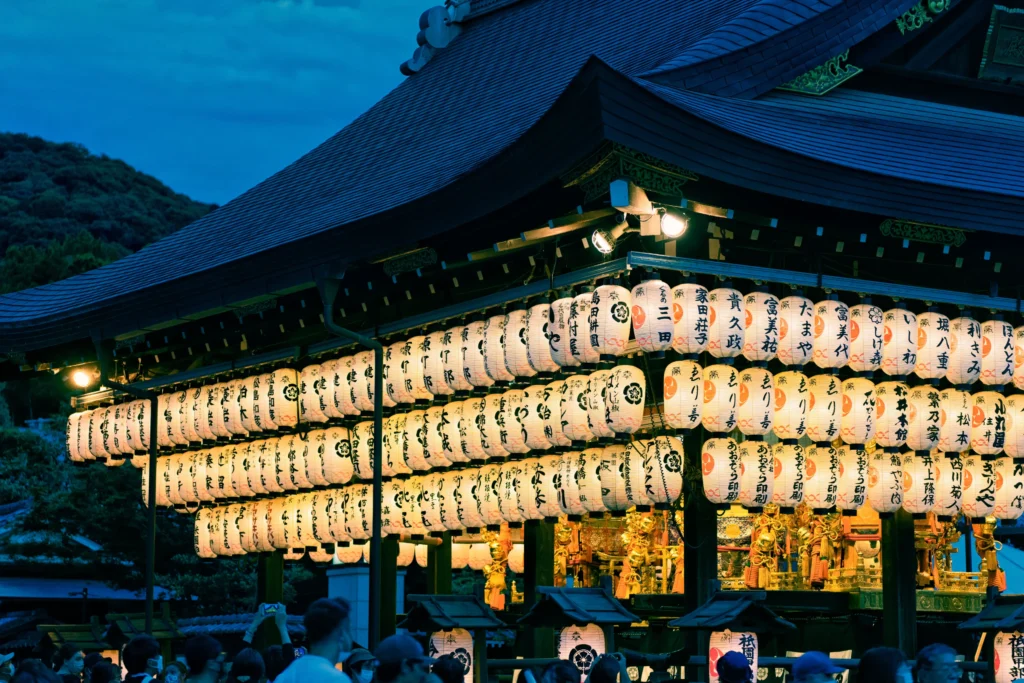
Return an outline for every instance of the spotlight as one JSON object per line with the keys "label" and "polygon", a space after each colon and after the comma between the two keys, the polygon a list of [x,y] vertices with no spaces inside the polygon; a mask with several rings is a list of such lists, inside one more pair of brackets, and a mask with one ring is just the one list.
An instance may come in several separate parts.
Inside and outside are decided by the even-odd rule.
{"label": "spotlight", "polygon": [[681,216],[662,210],[661,215],[661,230],[663,235],[670,238],[676,238],[683,234],[688,228],[688,220],[685,216]]}
{"label": "spotlight", "polygon": [[99,373],[94,367],[86,366],[80,366],[64,374],[64,381],[70,386],[79,389],[87,389],[95,384],[99,378]]}
{"label": "spotlight", "polygon": [[594,247],[602,254],[609,254],[612,252],[623,235],[628,232],[637,232],[638,228],[630,228],[624,217],[612,230],[597,229],[592,233],[591,240]]}
{"label": "spotlight", "polygon": [[80,388],[87,388],[91,382],[91,375],[87,372],[83,370],[76,370],[72,376],[72,380],[75,385]]}

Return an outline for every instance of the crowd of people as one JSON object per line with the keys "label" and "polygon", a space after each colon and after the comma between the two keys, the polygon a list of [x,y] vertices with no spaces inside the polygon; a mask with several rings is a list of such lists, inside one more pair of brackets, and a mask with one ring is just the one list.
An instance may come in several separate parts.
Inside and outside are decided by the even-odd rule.
{"label": "crowd of people", "polygon": [[[247,646],[229,658],[218,639],[206,634],[193,636],[184,643],[184,661],[163,662],[161,644],[148,634],[134,637],[123,649],[121,657],[126,683],[464,683],[464,662],[451,655],[429,658],[418,641],[405,633],[384,638],[373,652],[353,646],[349,604],[341,598],[323,598],[313,603],[304,615],[305,650],[297,650],[291,642],[284,605],[262,605],[242,639]],[[920,651],[912,665],[899,649],[880,647],[866,651],[859,661],[857,681],[865,683],[958,683],[963,673],[955,651],[944,644],[931,644]],[[51,666],[38,657],[15,662],[13,655],[0,654],[0,683],[121,683],[122,669],[100,653],[85,653],[73,644],[62,645]],[[844,670],[822,652],[807,652],[793,663],[787,683],[833,683]],[[558,660],[540,669],[524,668],[516,683],[581,683],[582,674],[570,661]],[[625,657],[618,652],[599,657],[585,677],[587,683],[632,683]],[[714,663],[720,683],[753,683],[756,677],[746,657],[740,652],[726,652]],[[282,643],[260,651],[250,646],[261,624],[270,619],[275,624]]]}

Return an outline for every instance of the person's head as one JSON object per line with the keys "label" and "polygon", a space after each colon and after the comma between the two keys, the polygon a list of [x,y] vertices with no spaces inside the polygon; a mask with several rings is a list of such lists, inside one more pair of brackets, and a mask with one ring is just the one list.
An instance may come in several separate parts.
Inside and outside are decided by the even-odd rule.
{"label": "person's head", "polygon": [[178,661],[170,661],[164,668],[161,677],[164,683],[184,683],[187,677],[188,672],[186,666],[182,663]]}
{"label": "person's head", "polygon": [[912,683],[912,673],[908,662],[901,650],[881,646],[867,650],[861,657],[858,669],[858,680],[873,683]]}
{"label": "person's head", "polygon": [[287,667],[288,663],[285,661],[283,648],[279,645],[273,645],[264,649],[262,653],[265,665],[266,676],[268,681],[273,682],[282,671]]}
{"label": "person's head", "polygon": [[186,642],[184,648],[185,659],[190,678],[202,678],[209,681],[218,681],[227,670],[226,657],[223,653],[220,642],[208,635],[202,634],[189,638]]}
{"label": "person's head", "polygon": [[[589,673],[589,679],[590,683],[616,683],[620,672],[620,665],[613,657],[606,655],[602,655],[592,667]],[[621,683],[628,683],[626,680]]]}
{"label": "person's head", "polygon": [[0,653],[0,681],[9,681],[14,674],[15,670],[13,653]]}
{"label": "person's head", "polygon": [[580,683],[581,677],[581,673],[569,660],[560,660],[547,666],[544,670],[542,674],[540,683]]}
{"label": "person's head", "polygon": [[306,632],[306,639],[312,652],[336,662],[341,653],[350,651],[352,647],[352,640],[349,617],[350,607],[347,601],[341,598],[322,598],[312,603],[304,615],[303,622]]}
{"label": "person's head", "polygon": [[122,661],[128,675],[146,674],[151,668],[151,660],[157,659],[161,653],[160,643],[150,635],[136,635],[124,648],[122,655]]}
{"label": "person's head", "polygon": [[717,661],[717,670],[719,678],[723,683],[747,683],[753,680],[753,673],[749,662],[743,653],[736,651],[730,651],[723,654]]}
{"label": "person's head", "polygon": [[245,648],[237,653],[233,659],[230,671],[227,679],[229,683],[260,683],[265,675],[265,664],[262,655],[253,648]]}
{"label": "person's head", "polygon": [[93,668],[102,663],[109,663],[112,661],[108,658],[104,657],[102,653],[96,652],[91,652],[85,656],[84,663],[84,671],[87,676],[91,675],[91,672]]}
{"label": "person's head", "polygon": [[374,652],[374,656],[378,663],[377,668],[377,683],[421,683],[429,672],[429,666],[435,662],[426,656],[420,643],[407,634],[397,634],[388,637],[381,641]]}
{"label": "person's head", "polygon": [[954,683],[962,677],[962,669],[956,658],[957,654],[953,648],[941,643],[934,643],[920,650],[916,658],[913,673],[914,680],[918,683]]}
{"label": "person's head", "polygon": [[69,674],[76,675],[81,674],[85,667],[85,655],[81,648],[72,643],[64,643],[58,651],[58,669]]}
{"label": "person's head", "polygon": [[22,661],[16,670],[11,680],[11,683],[61,683],[61,679],[41,659],[27,659]]}
{"label": "person's head", "polygon": [[354,683],[370,683],[376,670],[376,660],[372,654],[367,650],[363,648],[355,648],[350,654],[343,665],[343,669],[351,678]]}
{"label": "person's head", "polygon": [[437,659],[432,667],[432,672],[444,683],[464,683],[466,672],[466,668],[463,662],[452,654],[447,654]]}
{"label": "person's head", "polygon": [[120,683],[121,677],[121,668],[107,662],[101,662],[93,666],[91,670],[91,679],[92,683]]}
{"label": "person's head", "polygon": [[843,669],[834,665],[827,654],[816,651],[809,651],[799,657],[793,665],[792,670],[792,677],[796,683],[833,683],[835,674],[843,673]]}

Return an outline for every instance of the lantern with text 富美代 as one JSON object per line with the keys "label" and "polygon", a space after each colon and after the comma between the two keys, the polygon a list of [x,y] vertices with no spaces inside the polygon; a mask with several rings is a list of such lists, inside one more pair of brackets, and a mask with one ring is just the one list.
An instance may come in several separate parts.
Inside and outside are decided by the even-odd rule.
{"label": "lantern with text \u5bcc\u7f8e\u4ee3", "polygon": [[864,445],[873,438],[875,433],[875,386],[869,379],[855,377],[845,380],[842,384],[842,413],[840,423],[840,436],[845,444],[858,445]]}
{"label": "lantern with text \u5bcc\u7f8e\u4ee3", "polygon": [[825,370],[832,370],[846,366],[850,356],[850,325],[849,308],[843,303],[833,297],[814,304],[814,323],[813,358],[815,365]]}
{"label": "lantern with text \u5bcc\u7f8e\u4ee3", "polygon": [[602,361],[612,361],[623,354],[629,341],[631,299],[629,290],[617,284],[602,284],[595,289],[591,303],[591,310],[589,318],[593,323],[589,330],[592,345],[598,353]]}
{"label": "lantern with text \u5bcc\u7f8e\u4ee3", "polygon": [[866,450],[861,446],[842,445],[836,450],[839,462],[839,479],[836,500],[836,507],[844,515],[855,515],[858,509],[866,503],[867,497],[869,459]]}
{"label": "lantern with text \u5bcc\u7f8e\u4ee3", "polygon": [[672,288],[673,350],[685,356],[703,353],[707,348],[709,337],[709,317],[708,290],[701,285],[694,283],[684,283]]}
{"label": "lantern with text \u5bcc\u7f8e\u4ee3", "polygon": [[738,290],[726,287],[713,290],[708,295],[709,316],[709,338],[707,350],[714,358],[734,358],[742,353],[745,334],[744,324],[746,315],[742,295]]}
{"label": "lantern with text \u5bcc\u7f8e\u4ee3", "polygon": [[917,344],[918,330],[917,317],[914,313],[902,307],[886,310],[883,316],[884,323],[883,340],[883,351],[882,370],[886,375],[894,377],[903,377],[909,374],[915,369],[917,361]]}
{"label": "lantern with text \u5bcc\u7f8e\u4ee3", "polygon": [[606,384],[605,400],[606,418],[609,429],[618,437],[623,437],[637,432],[641,428],[646,400],[646,377],[641,369],[632,365],[619,365],[610,371]]}
{"label": "lantern with text \u5bcc\u7f8e\u4ee3", "polygon": [[441,359],[445,382],[457,395],[463,395],[474,388],[467,378],[464,363],[465,355],[462,348],[462,341],[464,326],[456,326],[445,330],[441,336]]}
{"label": "lantern with text \u5bcc\u7f8e\u4ee3", "polygon": [[744,507],[751,511],[758,511],[772,501],[774,485],[774,459],[770,445],[762,441],[746,440],[738,444],[741,471],[740,492],[737,502]]}
{"label": "lantern with text \u5bcc\u7f8e\u4ee3", "polygon": [[888,453],[878,447],[869,457],[868,482],[868,502],[871,508],[882,516],[889,516],[896,512],[903,504],[903,469],[902,456],[898,453]]}
{"label": "lantern with text \u5bcc\u7f8e\u4ee3", "polygon": [[755,363],[764,363],[776,357],[779,344],[779,300],[774,296],[765,292],[753,292],[745,296],[745,326],[743,350],[743,356],[748,360]]}
{"label": "lantern with text \u5bcc\u7f8e\u4ee3", "polygon": [[839,488],[840,466],[839,451],[830,445],[812,445],[804,448],[804,501],[815,513],[820,514],[830,511],[836,507]]}
{"label": "lantern with text \u5bcc\u7f8e\u4ee3", "polygon": [[987,321],[982,324],[982,337],[981,382],[988,386],[1002,386],[1013,381],[1015,362],[1014,332],[1011,324],[998,317]]}
{"label": "lantern with text \u5bcc\u7f8e\u4ee3", "polygon": [[582,626],[574,625],[560,629],[558,641],[558,659],[569,661],[580,673],[582,679],[588,677],[600,657],[606,653],[606,645],[604,632],[599,624],[587,624]]}
{"label": "lantern with text \u5bcc\u7f8e\u4ee3", "polygon": [[553,373],[559,371],[559,366],[552,357],[552,350],[549,338],[551,327],[551,306],[549,301],[545,300],[529,307],[526,316],[527,350],[527,358],[530,365],[537,373],[544,374]]}
{"label": "lantern with text \u5bcc\u7f8e\u4ee3", "polygon": [[592,303],[594,291],[592,286],[583,286],[579,294],[575,296],[569,311],[569,322],[568,329],[569,351],[578,364],[585,366],[589,368],[600,360],[600,355],[594,346],[591,334],[592,324],[596,325],[596,316],[594,315]]}
{"label": "lantern with text \u5bcc\u7f8e\u4ee3", "polygon": [[708,658],[709,670],[709,679],[711,683],[719,683],[720,678],[716,663],[722,656],[731,651],[740,652],[746,657],[752,672],[758,672],[758,637],[756,633],[748,632],[735,632],[727,630],[722,632],[714,632],[710,633]]}
{"label": "lantern with text \u5bcc\u7f8e\u4ee3", "polygon": [[506,342],[505,333],[507,325],[507,315],[502,313],[497,315],[492,315],[485,321],[484,330],[484,357],[486,374],[495,382],[506,385],[516,378],[507,370],[506,357]]}
{"label": "lantern with text \u5bcc\u7f8e\u4ee3", "polygon": [[881,367],[883,350],[883,310],[866,300],[849,308],[849,318],[850,350],[848,367],[855,372],[862,373],[875,371]]}
{"label": "lantern with text \u5bcc\u7f8e\u4ee3", "polygon": [[935,458],[931,452],[926,451],[919,453],[904,453],[902,457],[903,463],[903,509],[910,513],[917,519],[922,519],[934,508],[936,500],[936,479]]}
{"label": "lantern with text \u5bcc\u7f8e\u4ee3", "polygon": [[1007,414],[1007,406],[1005,397],[1000,393],[993,391],[983,391],[974,394],[972,398],[971,427],[970,434],[972,451],[984,458],[989,458],[1002,452],[1006,440]]}
{"label": "lantern with text \u5bcc\u7f8e\u4ee3", "polygon": [[951,320],[949,337],[950,349],[949,366],[946,373],[946,378],[955,386],[967,386],[978,380],[981,374],[982,335],[980,322],[968,316]]}
{"label": "lantern with text \u5bcc\u7f8e\u4ee3", "polygon": [[670,287],[655,275],[634,287],[631,293],[632,301],[632,323],[634,336],[640,349],[645,353],[659,354],[672,347],[675,329],[675,324],[672,311],[673,307],[673,293]]}
{"label": "lantern with text \u5bcc\u7f8e\u4ee3", "polygon": [[932,380],[944,377],[949,368],[950,348],[950,319],[943,314],[933,311],[929,311],[918,315],[917,352],[917,359],[913,373],[922,379]]}
{"label": "lantern with text \u5bcc\u7f8e\u4ee3", "polygon": [[682,360],[670,363],[665,368],[663,382],[663,404],[664,418],[667,425],[678,433],[692,429],[700,424],[703,406],[703,390],[704,386],[703,371],[699,363],[692,360]]}
{"label": "lantern with text \u5bcc\u7f8e\u4ee3", "polygon": [[1014,463],[1012,458],[1004,456],[997,458],[994,462],[994,468],[996,480],[996,498],[993,514],[997,519],[1005,521],[1016,521],[1024,511],[1024,464]]}
{"label": "lantern with text \u5bcc\u7f8e\u4ee3", "polygon": [[505,362],[507,371],[516,379],[533,377],[538,373],[529,362],[528,353],[528,335],[527,320],[528,310],[520,307],[515,307],[507,313],[505,327]]}
{"label": "lantern with text \u5bcc\u7f8e\u4ee3", "polygon": [[741,462],[738,444],[731,438],[714,438],[706,440],[703,446],[701,460],[704,493],[709,502],[718,507],[726,507],[738,501],[740,494],[741,472]]}
{"label": "lantern with text \u5bcc\u7f8e\u4ee3", "polygon": [[813,358],[813,331],[814,305],[808,298],[797,295],[793,295],[780,300],[778,321],[779,329],[779,336],[776,356],[784,365],[802,367]]}
{"label": "lantern with text \u5bcc\u7f8e\u4ee3", "polygon": [[751,367],[739,372],[739,381],[737,415],[737,426],[746,437],[760,437],[771,431],[774,417],[774,385],[773,376],[765,368]]}
{"label": "lantern with text \u5bcc\u7f8e\u4ee3", "polygon": [[645,475],[646,494],[655,509],[664,510],[671,509],[682,493],[684,469],[684,455],[682,439],[670,436],[661,436],[640,442],[640,447],[643,451],[643,467]]}
{"label": "lantern with text \u5bcc\u7f8e\u4ee3", "polygon": [[579,362],[572,353],[570,345],[570,326],[571,316],[574,299],[571,292],[565,292],[564,295],[558,297],[550,304],[550,319],[548,337],[550,351],[553,362],[560,368],[579,366]]}
{"label": "lantern with text \u5bcc\u7f8e\u4ee3", "polygon": [[703,427],[710,432],[727,432],[736,427],[737,415],[739,384],[737,371],[731,365],[718,364],[705,367],[703,373],[703,405],[701,419]]}
{"label": "lantern with text \u5bcc\u7f8e\u4ee3", "polygon": [[808,379],[801,371],[785,371],[774,376],[774,407],[773,430],[778,439],[789,441],[798,439],[805,434],[807,425],[807,414],[809,402]]}

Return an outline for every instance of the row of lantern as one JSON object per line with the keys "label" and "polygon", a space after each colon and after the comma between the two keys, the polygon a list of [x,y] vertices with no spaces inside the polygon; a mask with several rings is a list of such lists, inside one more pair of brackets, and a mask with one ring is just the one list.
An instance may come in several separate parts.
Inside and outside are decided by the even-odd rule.
{"label": "row of lantern", "polygon": [[[451,555],[450,560],[452,569],[471,569],[479,571],[493,563],[489,543],[453,543],[451,545]],[[401,567],[407,567],[414,563],[421,567],[427,567],[428,559],[428,545],[400,542],[397,563]],[[353,564],[361,562],[369,563],[369,542],[337,548],[335,555],[341,564]],[[507,556],[508,568],[515,573],[523,573],[525,566],[524,547],[522,543],[515,543]]]}
{"label": "row of lantern", "polygon": [[878,513],[887,514],[902,508],[913,514],[933,512],[942,517],[952,517],[962,512],[973,519],[993,515],[1000,519],[1016,520],[1024,510],[1024,466],[1005,456],[989,460],[976,455],[930,451],[901,453],[892,449],[876,448],[870,453],[861,446],[801,445],[785,443],[771,445],[759,440],[736,441],[728,437],[707,439],[702,450],[702,473],[705,496],[716,505],[740,504],[748,508],[760,508],[770,502],[789,509],[803,503],[818,511],[854,511],[866,504]]}
{"label": "row of lantern", "polygon": [[1004,453],[1016,458],[1024,457],[1024,393],[1005,396],[995,391],[983,391],[972,394],[955,388],[939,389],[930,385],[910,387],[901,381],[874,382],[861,376],[842,380],[832,375],[807,376],[798,370],[773,374],[757,366],[738,371],[730,365],[718,364],[703,368],[693,360],[671,362],[664,372],[663,411],[666,426],[681,431],[701,426],[711,432],[722,433],[737,429],[746,436],[761,436],[773,432],[780,439],[797,439],[806,436],[816,443],[828,443],[840,437],[845,443],[863,445],[873,440],[879,447],[964,452],[970,449],[986,457]]}
{"label": "row of lantern", "polygon": [[[634,506],[670,507],[682,493],[683,461],[682,442],[674,437],[660,437],[650,440],[587,449],[579,451],[385,481],[382,492],[382,530],[384,534],[417,535],[486,527],[570,515],[617,513]],[[367,483],[199,509],[195,534],[196,550],[202,556],[295,549],[371,538],[372,488]],[[143,496],[148,488],[143,469]]]}

